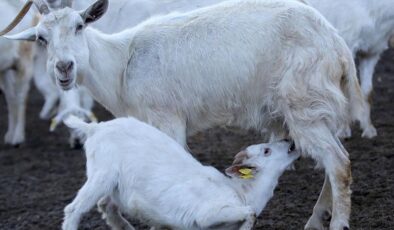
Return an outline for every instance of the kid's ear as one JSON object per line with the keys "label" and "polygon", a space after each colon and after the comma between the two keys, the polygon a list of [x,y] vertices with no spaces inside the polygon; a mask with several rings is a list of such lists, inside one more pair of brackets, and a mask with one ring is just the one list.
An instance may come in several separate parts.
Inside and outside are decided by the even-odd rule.
{"label": "kid's ear", "polygon": [[254,168],[250,168],[250,166],[244,165],[233,165],[231,166],[225,170],[226,175],[227,175],[233,178],[250,179],[254,178],[254,177],[256,173],[256,169]]}

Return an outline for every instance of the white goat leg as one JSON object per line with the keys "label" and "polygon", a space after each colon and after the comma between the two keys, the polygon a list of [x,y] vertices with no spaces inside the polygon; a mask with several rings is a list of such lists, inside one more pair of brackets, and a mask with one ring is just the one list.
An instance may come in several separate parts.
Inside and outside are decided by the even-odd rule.
{"label": "white goat leg", "polygon": [[[351,194],[350,187],[352,179],[351,174],[350,161],[348,157],[348,154],[336,136],[324,125],[312,125],[303,129],[290,127],[290,132],[299,137],[300,145],[306,147],[311,157],[324,166],[326,174],[331,184],[332,198],[332,217],[330,225],[330,230],[344,230],[349,229],[349,220],[351,204],[350,195]],[[322,188],[323,195],[321,195],[322,199],[327,194],[324,194],[329,187],[327,183]],[[325,206],[323,200],[320,200],[318,206],[319,207]],[[306,224],[305,228],[307,228],[311,225]],[[310,137],[314,137],[313,141]],[[316,218],[312,216],[311,219]]]}
{"label": "white goat leg", "polygon": [[13,145],[17,145],[24,142],[25,136],[25,114],[27,94],[29,89],[29,79],[24,76],[20,76],[13,70],[7,70],[1,80],[3,81],[2,85],[4,85],[4,93],[6,98],[8,111],[8,120],[9,124],[8,126],[8,130],[5,136],[5,143]]}
{"label": "white goat leg", "polygon": [[63,230],[77,230],[82,215],[89,211],[99,200],[101,198],[107,195],[112,188],[113,187],[111,183],[116,180],[113,179],[115,178],[111,178],[111,172],[107,173],[103,172],[102,174],[93,175],[89,175],[87,181],[79,191],[76,197],[73,202],[66,206],[64,210],[65,215],[64,220],[62,227]]}
{"label": "white goat leg", "polygon": [[253,209],[247,206],[245,207],[232,206],[228,206],[219,210],[218,212],[214,213],[208,218],[204,220],[199,221],[197,220],[198,223],[203,229],[208,228],[206,229],[218,227],[222,224],[232,224],[240,222],[244,222],[243,223],[239,230],[248,230],[252,228],[254,224],[255,216]]}
{"label": "white goat leg", "polygon": [[[360,60],[359,67],[361,86],[362,92],[364,96],[366,103],[368,107],[368,114],[364,115],[369,118],[370,118],[371,106],[372,100],[371,95],[373,88],[373,76],[375,67],[380,57],[379,53],[378,55],[374,55],[366,57],[361,57]],[[365,137],[371,138],[376,136],[377,134],[375,127],[374,128],[372,124],[363,131],[362,136]]]}
{"label": "white goat leg", "polygon": [[4,75],[0,77],[0,83],[3,89],[7,105],[8,113],[8,128],[4,138],[5,143],[10,144],[12,144],[13,140],[14,132],[16,124],[15,109],[15,91],[13,87],[12,81],[15,80],[15,71],[13,70],[9,70],[4,73]]}
{"label": "white goat leg", "polygon": [[326,174],[323,187],[318,200],[314,207],[312,216],[309,219],[305,227],[306,230],[324,230],[323,221],[326,217],[326,214],[331,215],[332,204],[332,200],[331,185],[328,177]]}
{"label": "white goat leg", "polygon": [[112,202],[110,197],[105,197],[101,199],[100,199],[97,205],[98,207],[99,212],[102,213],[102,218],[106,220],[107,225],[111,227],[111,229],[116,230],[135,230],[135,229],[121,214],[116,204]]}

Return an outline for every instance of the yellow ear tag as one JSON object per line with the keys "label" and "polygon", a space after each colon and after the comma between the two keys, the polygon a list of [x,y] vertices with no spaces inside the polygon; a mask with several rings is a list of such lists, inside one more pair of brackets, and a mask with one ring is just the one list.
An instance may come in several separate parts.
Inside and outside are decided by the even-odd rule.
{"label": "yellow ear tag", "polygon": [[254,177],[252,173],[253,171],[251,169],[247,168],[242,168],[238,170],[242,175],[240,177],[243,179],[250,179]]}
{"label": "yellow ear tag", "polygon": [[238,170],[241,174],[246,175],[253,173],[252,172],[252,170],[248,168],[242,168]]}
{"label": "yellow ear tag", "polygon": [[51,132],[54,131],[57,125],[57,123],[56,119],[52,119],[50,125],[50,130]]}
{"label": "yellow ear tag", "polygon": [[249,175],[244,175],[240,176],[240,178],[245,179],[251,179],[255,177],[251,174],[247,174]]}

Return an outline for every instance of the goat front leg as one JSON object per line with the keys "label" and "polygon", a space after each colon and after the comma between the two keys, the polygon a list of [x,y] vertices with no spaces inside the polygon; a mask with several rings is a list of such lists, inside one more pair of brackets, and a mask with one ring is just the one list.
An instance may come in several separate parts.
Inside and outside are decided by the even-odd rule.
{"label": "goat front leg", "polygon": [[361,86],[362,91],[367,107],[367,114],[365,114],[365,119],[367,123],[366,127],[362,127],[363,131],[362,136],[364,137],[371,138],[376,136],[377,132],[375,128],[372,124],[370,118],[372,100],[373,82],[373,76],[376,65],[380,57],[380,54],[371,55],[360,57],[359,69]]}
{"label": "goat front leg", "polygon": [[110,197],[103,197],[97,204],[99,212],[102,213],[102,218],[106,220],[107,225],[111,227],[111,229],[116,230],[135,230],[135,229],[121,214],[116,204],[112,201]]}

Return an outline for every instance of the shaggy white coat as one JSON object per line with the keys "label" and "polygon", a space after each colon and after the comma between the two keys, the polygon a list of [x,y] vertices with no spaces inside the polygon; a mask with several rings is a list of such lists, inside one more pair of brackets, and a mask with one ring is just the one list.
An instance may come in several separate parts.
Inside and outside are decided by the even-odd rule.
{"label": "shaggy white coat", "polygon": [[[244,230],[252,228],[256,217],[259,215],[272,195],[279,178],[285,170],[300,155],[295,151],[290,151],[290,143],[285,141],[250,146],[244,151],[237,155],[236,164],[228,169],[228,173],[232,178],[227,177],[211,166],[204,166],[198,161],[173,139],[157,129],[133,118],[121,118],[106,122],[88,124],[74,117],[64,121],[69,126],[88,136],[85,144],[87,164],[87,181],[79,191],[75,199],[65,209],[65,216],[63,226],[63,230],[77,230],[79,219],[88,211],[102,198],[98,205],[112,229],[134,229],[120,214],[120,210],[133,218],[141,219],[150,225],[158,228],[163,227],[174,229],[239,229]],[[238,169],[245,166],[253,167],[253,179],[241,179]]]}

